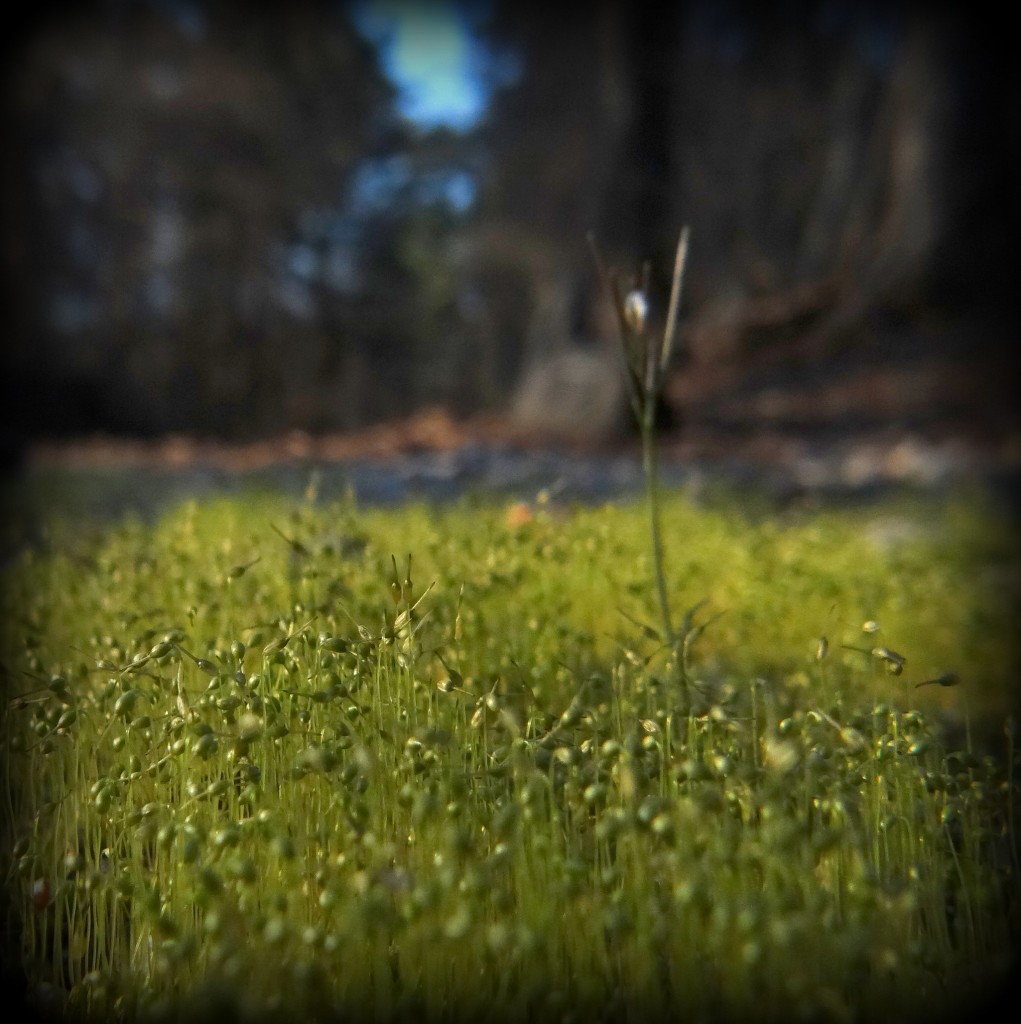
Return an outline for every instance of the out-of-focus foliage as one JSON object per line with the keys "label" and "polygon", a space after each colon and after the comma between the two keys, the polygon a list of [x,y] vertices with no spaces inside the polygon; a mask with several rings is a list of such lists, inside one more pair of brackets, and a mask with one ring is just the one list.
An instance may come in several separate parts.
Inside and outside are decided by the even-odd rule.
{"label": "out-of-focus foliage", "polygon": [[[5,433],[56,434],[100,428],[119,433],[195,432],[242,439],[294,428],[323,431],[355,426],[441,402],[457,412],[512,408],[525,426],[597,433],[617,428],[614,364],[584,235],[593,229],[612,260],[627,269],[646,256],[653,262],[655,317],[680,225],[693,228],[681,354],[667,396],[693,427],[817,426],[862,415],[913,426],[947,415],[996,433],[1010,417],[1010,378],[1000,367],[1005,330],[995,302],[1005,275],[996,161],[974,157],[994,135],[995,68],[969,15],[838,3],[771,10],[696,2],[676,6],[603,2],[581,18],[533,5],[498,4],[474,29],[517,55],[523,72],[516,83],[495,92],[487,115],[473,132],[419,131],[400,118],[373,48],[356,34],[343,6],[296,5],[258,9],[235,3],[87,6],[40,21],[15,45],[4,86],[9,128],[4,149],[5,278],[12,296],[2,362]],[[456,184],[467,185],[475,201],[452,201]]]}
{"label": "out-of-focus foliage", "polygon": [[[412,373],[421,302],[434,313],[436,288],[415,252],[418,235],[444,233],[443,208],[407,202],[406,130],[391,113],[392,89],[377,70],[374,51],[358,38],[341,11],[311,4],[262,12],[229,3],[194,10],[136,5],[103,13],[89,8],[52,19],[25,37],[9,80],[13,146],[7,152],[8,267],[19,297],[7,357],[9,374],[22,384],[10,399],[32,429],[47,433],[92,426],[141,433],[178,429],[249,437],[289,427],[337,427],[400,411],[403,372]],[[371,169],[387,202],[362,182]],[[21,404],[26,393],[45,401]]]}

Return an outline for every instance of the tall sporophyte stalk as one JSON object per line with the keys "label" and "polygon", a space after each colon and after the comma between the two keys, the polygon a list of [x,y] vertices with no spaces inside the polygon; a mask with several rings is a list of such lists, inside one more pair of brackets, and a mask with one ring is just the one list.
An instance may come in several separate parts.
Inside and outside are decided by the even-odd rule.
{"label": "tall sporophyte stalk", "polygon": [[656,443],[656,416],[676,338],[683,281],[689,245],[689,229],[686,225],[680,233],[676,250],[668,309],[662,333],[657,335],[649,328],[649,292],[650,266],[646,262],[639,277],[626,292],[616,269],[607,268],[593,235],[588,238],[602,283],[612,303],[620,342],[619,350],[631,408],[640,431],[649,520],[650,538],[659,609],[662,642],[673,650],[679,679],[686,686],[690,681],[687,669],[687,641],[697,627],[692,626],[692,610],[685,616],[679,629],[674,628],[667,588],[660,513],[659,479]]}

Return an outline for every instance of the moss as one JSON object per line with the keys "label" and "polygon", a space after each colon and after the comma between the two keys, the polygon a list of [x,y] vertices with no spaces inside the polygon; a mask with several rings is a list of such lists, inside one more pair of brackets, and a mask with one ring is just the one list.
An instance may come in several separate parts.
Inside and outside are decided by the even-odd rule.
{"label": "moss", "polygon": [[[660,506],[669,605],[690,611],[685,629],[689,701],[663,635],[643,507],[564,508],[540,499],[526,509],[475,499],[442,509],[363,510],[352,502],[296,505],[271,495],[180,505],[148,527],[132,520],[25,551],[4,570],[2,623],[5,870],[11,950],[38,999],[59,991],[70,1006],[113,1017],[231,1004],[239,1014],[351,1012],[436,1019],[460,1009],[486,1019],[555,1019],[600,1008],[715,1018],[803,1014],[821,1019],[925,1016],[997,979],[1016,924],[1015,758],[1001,731],[1011,698],[1014,620],[998,589],[1016,552],[1010,527],[978,505],[898,507],[777,517],[664,493]],[[999,747],[982,748],[979,722],[995,722]],[[954,671],[958,686],[915,686]]]}

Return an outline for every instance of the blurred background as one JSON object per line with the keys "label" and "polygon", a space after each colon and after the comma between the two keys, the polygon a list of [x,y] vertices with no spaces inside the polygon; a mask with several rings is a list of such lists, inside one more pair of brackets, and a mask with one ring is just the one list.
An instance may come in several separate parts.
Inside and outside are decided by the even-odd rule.
{"label": "blurred background", "polygon": [[392,0],[254,5],[226,0],[111,0],[45,8],[9,32],[4,63],[3,262],[7,301],[0,365],[3,448],[12,459],[31,442],[91,435],[148,438],[174,433],[241,443],[301,431],[317,437],[440,410],[455,423],[491,416],[528,435],[598,442],[626,430],[625,398],[586,234],[594,231],[608,261],[630,275],[651,260],[653,315],[663,315],[679,228],[692,227],[681,340],[665,396],[664,421],[680,435],[732,446],[762,435],[832,437],[877,430],[1017,451],[1015,332],[1006,302],[1014,273],[1006,226],[1017,212],[1015,115],[995,19],[961,5],[864,4],[846,0],[781,4],[597,0],[580,12],[558,4]]}

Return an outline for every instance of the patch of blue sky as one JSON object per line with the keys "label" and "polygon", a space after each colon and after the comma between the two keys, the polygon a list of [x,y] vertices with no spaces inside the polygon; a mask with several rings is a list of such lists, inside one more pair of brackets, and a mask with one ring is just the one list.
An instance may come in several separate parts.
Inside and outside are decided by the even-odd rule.
{"label": "patch of blue sky", "polygon": [[460,131],[469,131],[483,119],[493,87],[510,83],[518,72],[515,63],[506,55],[496,55],[478,40],[475,30],[481,16],[479,6],[446,0],[427,3],[417,0],[355,0],[349,8],[356,29],[376,47],[383,71],[398,88],[398,111],[422,130],[445,127]]}
{"label": "patch of blue sky", "polygon": [[474,176],[466,172],[460,171],[455,171],[446,176],[444,184],[444,198],[456,212],[463,212],[470,208],[474,201],[477,193],[477,184]]}
{"label": "patch of blue sky", "polygon": [[415,173],[409,157],[400,154],[364,161],[355,172],[350,186],[348,210],[354,217],[364,217],[383,213],[395,206],[403,196],[423,203],[444,202],[456,212],[465,212],[475,200],[477,188],[474,176],[466,171],[455,168],[444,168]]}
{"label": "patch of blue sky", "polygon": [[405,155],[393,155],[381,158],[363,160],[353,174],[349,188],[348,210],[355,217],[370,216],[384,211],[392,205],[396,196],[408,187],[412,178],[409,160]]}

